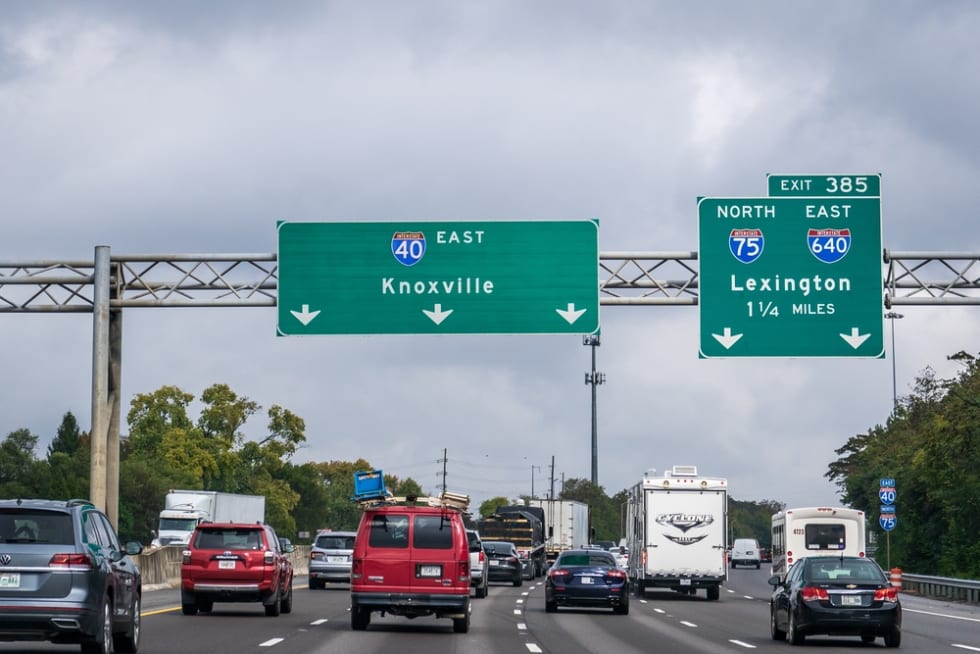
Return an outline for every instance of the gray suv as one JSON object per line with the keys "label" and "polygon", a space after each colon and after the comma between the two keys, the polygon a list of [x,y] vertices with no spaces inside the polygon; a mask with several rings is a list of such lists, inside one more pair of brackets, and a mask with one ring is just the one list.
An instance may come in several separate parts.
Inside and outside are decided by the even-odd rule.
{"label": "gray suv", "polygon": [[323,589],[327,582],[350,583],[353,550],[356,532],[350,531],[320,531],[312,545],[310,554],[308,583],[310,589]]}
{"label": "gray suv", "polygon": [[86,500],[55,501],[30,499],[0,500],[0,641],[50,641],[54,643],[79,643],[84,654],[120,652],[133,653],[138,650],[140,631],[141,577],[139,569],[130,557],[143,551],[139,543],[128,543],[124,549],[107,517]]}

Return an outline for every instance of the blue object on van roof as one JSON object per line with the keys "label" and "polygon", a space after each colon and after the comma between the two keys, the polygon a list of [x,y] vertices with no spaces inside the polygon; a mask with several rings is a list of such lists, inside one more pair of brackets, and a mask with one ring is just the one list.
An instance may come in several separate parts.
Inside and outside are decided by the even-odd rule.
{"label": "blue object on van roof", "polygon": [[382,470],[374,470],[372,471],[360,471],[354,473],[354,495],[351,499],[355,501],[372,500],[380,500],[388,497],[388,493],[385,487]]}

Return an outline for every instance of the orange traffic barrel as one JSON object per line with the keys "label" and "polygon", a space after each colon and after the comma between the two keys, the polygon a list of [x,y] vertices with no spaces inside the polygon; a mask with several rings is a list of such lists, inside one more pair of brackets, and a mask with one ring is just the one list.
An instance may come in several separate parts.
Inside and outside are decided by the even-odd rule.
{"label": "orange traffic barrel", "polygon": [[898,567],[890,569],[890,581],[892,586],[900,590],[901,590],[902,586],[902,570]]}

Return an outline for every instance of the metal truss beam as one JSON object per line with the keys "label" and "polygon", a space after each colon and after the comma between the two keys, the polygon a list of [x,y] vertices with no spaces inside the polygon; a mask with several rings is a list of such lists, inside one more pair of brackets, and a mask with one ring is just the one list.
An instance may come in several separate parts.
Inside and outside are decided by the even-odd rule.
{"label": "metal truss beam", "polygon": [[[111,255],[112,307],[252,307],[276,305],[278,274],[276,254],[165,254],[161,255]],[[613,252],[599,253],[600,304],[608,306],[682,306],[698,304],[698,252]],[[885,252],[883,258],[883,300],[886,308],[897,305],[980,305],[980,253]],[[0,313],[92,313],[94,261],[0,262]]]}

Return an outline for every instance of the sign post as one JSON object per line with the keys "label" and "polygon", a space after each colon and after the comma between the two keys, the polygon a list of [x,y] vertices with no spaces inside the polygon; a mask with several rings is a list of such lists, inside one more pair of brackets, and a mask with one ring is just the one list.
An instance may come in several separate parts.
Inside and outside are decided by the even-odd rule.
{"label": "sign post", "polygon": [[550,221],[341,223],[281,222],[277,225],[279,278],[277,334],[281,336],[321,334],[594,333],[599,330],[598,221],[581,221]]}
{"label": "sign post", "polygon": [[[845,357],[884,358],[881,214],[878,177],[827,176],[770,176],[770,190],[786,194],[760,198],[699,198],[699,259],[700,357]],[[820,196],[804,196],[804,188]],[[840,191],[830,196],[828,187]]]}

